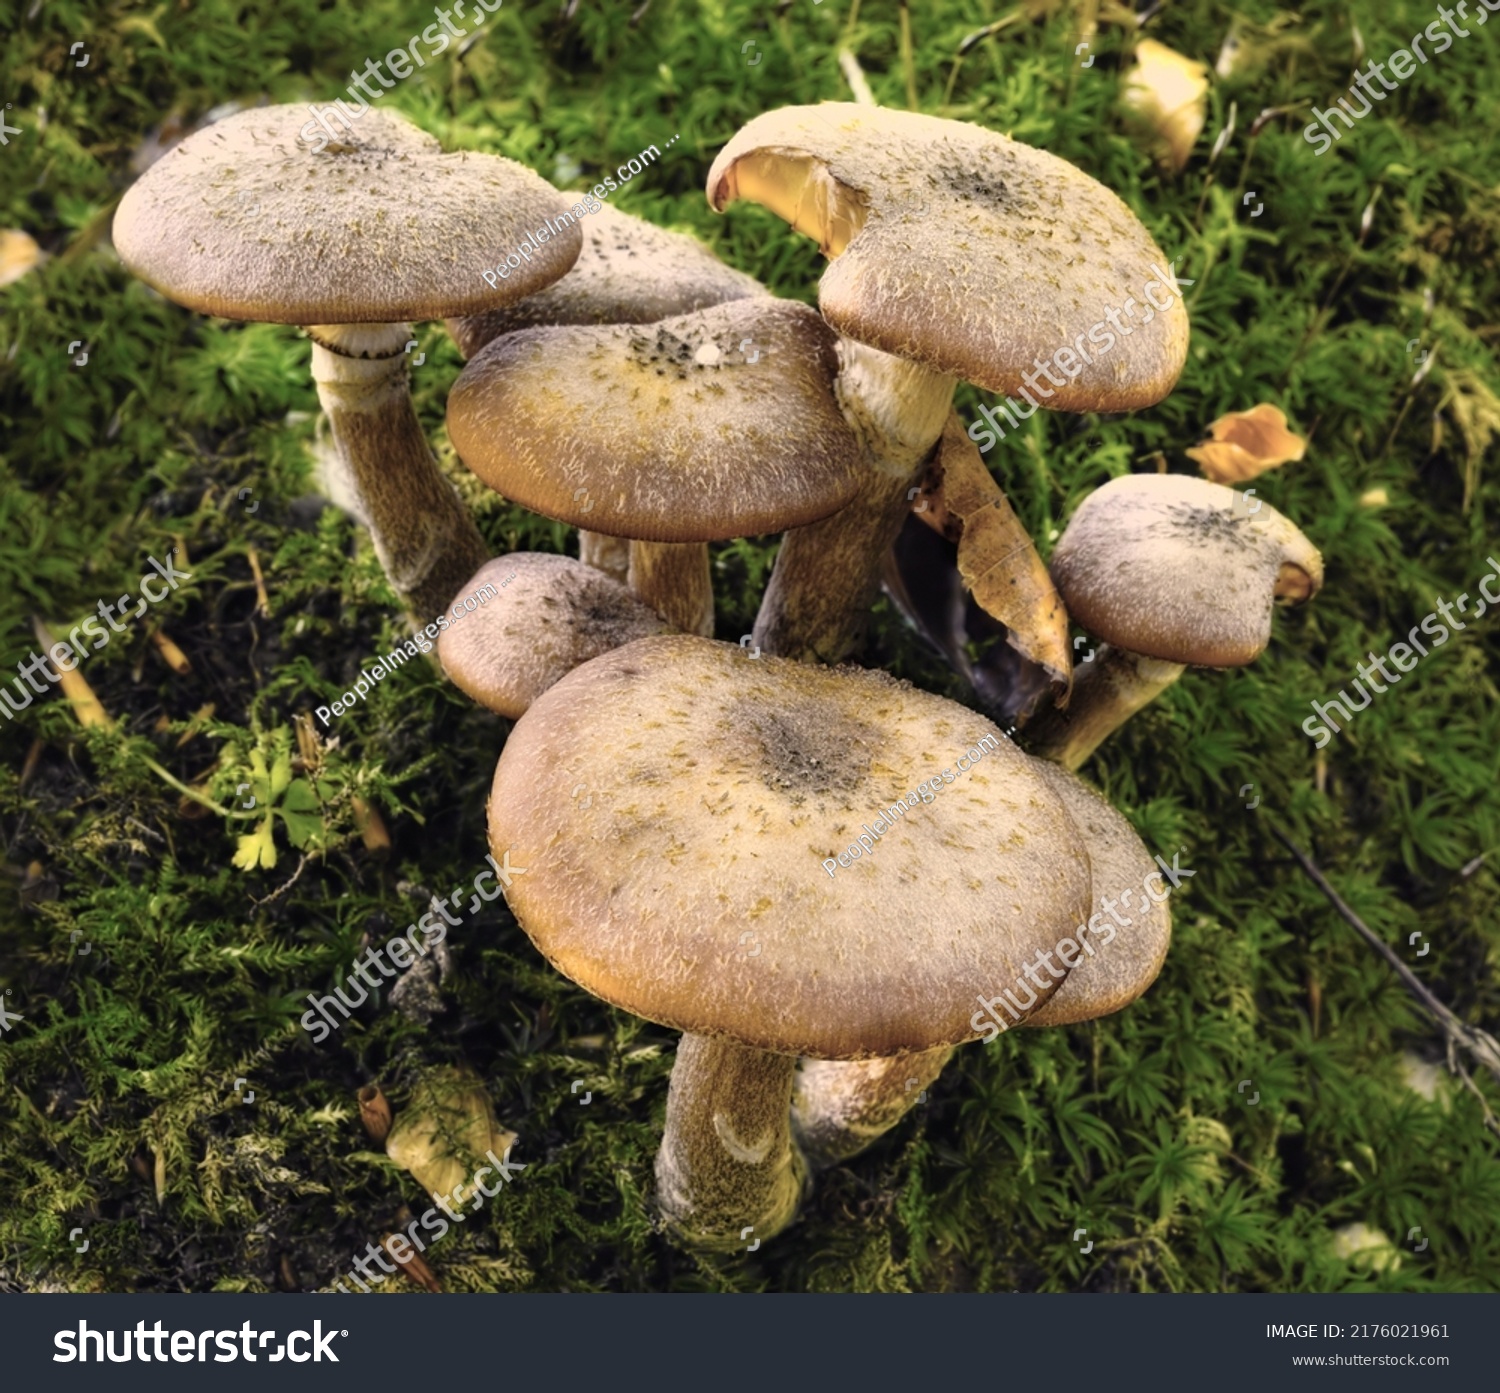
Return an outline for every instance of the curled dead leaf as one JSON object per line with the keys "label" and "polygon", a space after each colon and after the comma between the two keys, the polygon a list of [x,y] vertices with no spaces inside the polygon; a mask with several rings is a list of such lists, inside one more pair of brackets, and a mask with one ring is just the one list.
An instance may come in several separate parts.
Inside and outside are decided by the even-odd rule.
{"label": "curled dead leaf", "polygon": [[518,1134],[499,1128],[484,1084],[469,1070],[449,1067],[430,1070],[418,1082],[407,1105],[401,1109],[385,1143],[390,1158],[412,1174],[428,1194],[450,1196],[457,1185],[467,1182],[488,1149],[502,1156]]}
{"label": "curled dead leaf", "polygon": [[1227,413],[1209,426],[1211,440],[1186,451],[1188,456],[1198,462],[1202,474],[1214,483],[1231,484],[1246,481],[1287,462],[1303,459],[1306,447],[1305,439],[1288,428],[1287,419],[1280,409],[1267,403],[1261,403],[1246,411]]}
{"label": "curled dead leaf", "polygon": [[1210,71],[1206,65],[1187,57],[1152,39],[1143,39],[1136,45],[1134,65],[1128,70],[1122,100],[1142,146],[1174,173],[1182,171],[1205,122]]}
{"label": "curled dead leaf", "polygon": [[385,1142],[392,1128],[393,1117],[390,1105],[378,1084],[372,1083],[361,1088],[357,1095],[361,1121],[368,1135],[376,1142]]}
{"label": "curled dead leaf", "polygon": [[411,1242],[403,1234],[387,1234],[382,1240],[381,1247],[401,1268],[405,1276],[431,1293],[442,1294],[443,1288],[418,1251],[412,1251]]}
{"label": "curled dead leaf", "polygon": [[1059,683],[1071,683],[1071,667],[1067,613],[1034,543],[986,467],[977,447],[969,438],[956,414],[950,414],[936,455],[923,482],[921,520],[957,545],[957,567],[964,585],[984,611],[1007,627],[1007,643],[1028,659],[1041,666]]}
{"label": "curled dead leaf", "polygon": [[0,233],[0,288],[20,279],[43,262],[46,256],[34,239],[26,232],[15,229],[2,229]]}
{"label": "curled dead leaf", "polygon": [[[95,726],[111,728],[114,723],[90,685],[78,670],[76,660],[73,667],[65,670],[54,655],[53,660],[59,671],[59,685],[80,724],[86,727]],[[38,642],[49,655],[58,644],[51,632],[39,617],[33,616],[33,626]]]}

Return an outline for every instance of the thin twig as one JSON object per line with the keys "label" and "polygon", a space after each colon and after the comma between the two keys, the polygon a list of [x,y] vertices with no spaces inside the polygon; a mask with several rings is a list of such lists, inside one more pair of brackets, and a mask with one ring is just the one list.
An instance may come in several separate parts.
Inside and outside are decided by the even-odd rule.
{"label": "thin twig", "polygon": [[849,85],[857,103],[869,106],[876,106],[877,104],[857,58],[848,48],[841,48],[837,54],[838,63]]}
{"label": "thin twig", "polygon": [[1455,1055],[1453,1045],[1461,1045],[1481,1067],[1500,1081],[1500,1042],[1480,1028],[1467,1025],[1430,991],[1391,948],[1350,908],[1313,862],[1277,824],[1271,822],[1271,831],[1289,850],[1304,871],[1314,882],[1338,912],[1390,965],[1412,993],[1442,1028],[1447,1038],[1450,1067],[1462,1077],[1467,1087],[1479,1097],[1485,1113],[1485,1125],[1500,1136],[1500,1124]]}

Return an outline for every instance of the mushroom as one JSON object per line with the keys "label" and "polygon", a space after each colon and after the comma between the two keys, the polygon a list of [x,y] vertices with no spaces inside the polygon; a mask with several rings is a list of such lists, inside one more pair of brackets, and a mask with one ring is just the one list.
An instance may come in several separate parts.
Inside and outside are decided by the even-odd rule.
{"label": "mushroom", "polygon": [[[1131,899],[1155,872],[1155,864],[1130,823],[1082,779],[1049,761],[1032,760],[1032,766],[1060,798],[1085,847],[1091,868],[1092,904],[1090,912],[1050,946],[1076,960],[1045,1004],[1031,1009],[1018,1024],[1035,1028],[1065,1025],[1114,1013],[1139,998],[1157,977],[1169,949],[1171,924],[1165,890],[1159,899],[1147,888],[1141,889],[1139,903],[1145,914],[1120,915],[1119,908],[1134,909]],[[794,1135],[812,1167],[819,1170],[851,1158],[893,1127],[920,1098],[951,1057],[951,1046],[925,1052],[856,1063],[805,1061],[798,1077],[793,1107]],[[1083,928],[1098,924],[1098,949],[1084,946]],[[1001,1029],[1010,1026],[1014,1008],[1002,1001]]]}
{"label": "mushroom", "polygon": [[[975,1037],[973,999],[981,984],[1014,978],[1033,954],[1053,947],[1091,901],[1087,854],[1064,804],[1037,766],[973,711],[875,672],[748,658],[739,648],[684,634],[643,639],[584,664],[541,696],[515,726],[498,763],[489,808],[491,846],[524,866],[505,893],[520,924],[554,967],[605,1002],[685,1032],[675,1063],[657,1172],[660,1207],[690,1243],[725,1248],[743,1244],[742,1230],[766,1239],[793,1217],[804,1168],[790,1137],[789,1107],[797,1056],[844,1061],[932,1053]],[[949,788],[944,773],[974,746],[983,756]],[[586,806],[567,792],[582,782],[590,789]]]}
{"label": "mushroom", "polygon": [[582,663],[637,639],[667,632],[669,626],[618,582],[584,562],[552,554],[518,553],[490,560],[467,583],[464,593],[479,593],[489,584],[499,592],[482,607],[454,622],[439,636],[437,647],[442,666],[454,684],[480,704],[512,720],[520,717],[541,694]]}
{"label": "mushroom", "polygon": [[[832,333],[812,309],[792,302],[756,296],[650,324],[548,327],[525,330],[494,340],[469,363],[449,395],[449,434],[463,461],[487,484],[522,506],[576,526],[632,538],[631,591],[679,630],[698,633],[712,628],[712,596],[705,543],[805,524],[826,516],[850,501],[858,487],[858,446],[831,394],[836,364]],[[743,349],[747,339],[758,346],[754,362]]]}
{"label": "mushroom", "polygon": [[[443,611],[489,554],[473,521],[435,461],[412,407],[406,370],[412,320],[471,313],[535,293],[562,276],[578,256],[582,238],[564,197],[533,172],[508,159],[468,152],[445,154],[436,140],[392,111],[370,110],[354,129],[318,147],[298,130],[309,125],[303,106],[276,106],[240,112],[190,135],[125,193],[113,224],[116,248],[128,269],[170,299],[207,315],[305,326],[312,341],[312,374],[385,574],[419,623]],[[555,220],[563,225],[503,284],[492,289],[480,272],[508,255],[528,233]]]}
{"label": "mushroom", "polygon": [[1323,585],[1323,558],[1307,537],[1284,514],[1257,499],[1252,510],[1235,490],[1196,477],[1155,474],[1118,477],[1091,493],[1078,508],[1052,554],[1051,573],[1069,611],[1081,626],[1106,641],[1075,683],[1068,709],[1052,708],[1026,729],[1030,746],[1075,770],[1109,734],[1181,676],[1187,665],[1224,668],[1251,664],[1269,644],[1273,605],[1296,605],[1311,599]]}
{"label": "mushroom", "polygon": [[[1067,162],[969,123],[854,104],[827,103],[777,110],[750,121],[722,150],[707,176],[708,201],[718,211],[740,196],[759,202],[817,240],[830,261],[818,289],[822,315],[841,333],[839,396],[869,462],[858,499],[842,512],[785,538],[755,629],[755,641],[770,652],[834,661],[847,652],[878,581],[881,561],[900,528],[926,458],[941,434],[957,377],[996,392],[1021,394],[1028,379],[1052,410],[1119,411],[1155,404],[1172,388],[1186,359],[1187,315],[1151,310],[1106,355],[1080,346],[1086,333],[1164,274],[1165,259],[1145,228],[1114,194]],[[1067,378],[1040,387],[1041,363],[1068,352]]]}
{"label": "mushroom", "polygon": [[579,258],[563,279],[520,301],[464,318],[450,319],[447,326],[464,357],[471,358],[495,338],[527,328],[550,326],[652,323],[726,302],[770,294],[756,279],[721,262],[698,239],[658,227],[605,204],[587,222]]}
{"label": "mushroom", "polygon": [[[587,222],[580,258],[566,276],[548,288],[514,304],[448,323],[449,332],[467,359],[495,338],[530,327],[578,324],[645,324],[731,301],[770,293],[756,279],[723,264],[695,238],[666,230],[606,205]],[[579,558],[623,583],[628,583],[631,543],[627,540],[580,528]],[[703,568],[707,565],[707,547],[700,543]]]}

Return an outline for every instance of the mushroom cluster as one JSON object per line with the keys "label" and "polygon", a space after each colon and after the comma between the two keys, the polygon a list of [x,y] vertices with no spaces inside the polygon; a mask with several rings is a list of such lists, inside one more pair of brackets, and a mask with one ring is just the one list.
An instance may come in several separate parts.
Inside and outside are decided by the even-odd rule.
{"label": "mushroom cluster", "polygon": [[[767,112],[732,137],[707,174],[711,207],[754,199],[818,242],[828,261],[814,308],[775,297],[698,244],[609,208],[555,237],[501,286],[477,273],[567,200],[532,172],[498,156],[448,155],[406,119],[372,110],[357,131],[313,149],[289,107],[243,112],[189,138],[126,194],[114,225],[121,258],[149,284],[199,312],[307,326],[319,394],[387,576],[419,619],[503,573],[499,598],[439,639],[443,668],[468,696],[515,723],[499,757],[488,808],[491,849],[528,867],[505,891],[516,920],[555,968],[608,1004],[681,1031],[656,1169],[659,1207],[682,1242],[725,1250],[790,1224],[816,1170],[848,1159],[901,1120],[960,1045],[986,1034],[981,1007],[1003,991],[1017,1025],[1062,1026],[1122,1010],[1156,980],[1171,938],[1165,895],[1083,957],[1084,934],[1154,863],[1128,821],[1074,772],[1120,723],[1194,666],[1245,665],[1268,645],[1272,605],[1309,600],[1323,583],[1313,544],[1269,504],[1248,514],[1223,485],[1172,475],[1115,478],[1083,500],[1053,553],[1051,578],[1072,616],[1107,644],[1023,731],[1029,754],[976,712],[873,671],[846,667],[890,550],[945,432],[958,380],[1012,395],[1168,260],[1119,198],[1067,162],[969,123],[843,103]],[[408,321],[442,317],[468,362],[447,399],[447,431],[465,467],[512,502],[580,529],[580,558],[525,553],[492,559],[420,432],[406,385]],[[1107,359],[1073,355],[1048,409],[1117,412],[1150,406],[1170,392],[1187,358],[1187,312],[1146,317]],[[785,531],[754,630],[755,653],[716,640],[709,542]]]}

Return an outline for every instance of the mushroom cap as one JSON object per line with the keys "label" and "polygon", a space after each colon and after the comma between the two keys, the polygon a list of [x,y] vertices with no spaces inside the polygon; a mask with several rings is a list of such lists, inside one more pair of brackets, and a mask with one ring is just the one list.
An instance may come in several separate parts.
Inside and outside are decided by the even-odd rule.
{"label": "mushroom cap", "polygon": [[163,295],[198,312],[235,319],[304,325],[406,322],[474,312],[535,293],[563,275],[578,257],[583,235],[576,223],[550,238],[506,281],[493,289],[480,274],[505,258],[528,233],[570,206],[569,200],[532,171],[506,158],[476,153],[443,153],[437,140],[394,111],[369,110],[318,153],[301,131],[312,123],[309,106],[284,105],[239,112],[193,134],[150,168],[124,195],[114,221],[114,243],[125,266]]}
{"label": "mushroom cap", "polygon": [[467,359],[496,337],[523,329],[545,325],[650,323],[717,304],[769,293],[756,279],[723,264],[696,238],[666,230],[605,205],[585,225],[582,251],[570,272],[548,288],[519,302],[448,322],[448,330]]}
{"label": "mushroom cap", "polygon": [[706,542],[800,527],[827,517],[851,501],[858,489],[862,455],[831,390],[838,368],[834,334],[812,309],[795,302],[756,296],[646,325],[563,326],[524,330],[493,341],[466,366],[451,391],[446,412],[450,437],[463,462],[491,488],[534,512],[597,532],[649,541]]}
{"label": "mushroom cap", "polygon": [[[819,242],[833,260],[820,281],[819,306],[830,323],[855,340],[996,392],[1019,396],[1027,371],[1037,381],[1035,362],[1073,345],[1114,308],[1122,311],[1168,263],[1145,227],[1114,193],[1066,161],[970,123],[847,102],[774,110],[750,121],[721,151],[708,174],[707,199],[719,212],[737,196],[755,199]],[[1047,408],[1068,411],[1119,411],[1151,405],[1167,395],[1184,366],[1188,343],[1187,312],[1174,302],[1170,311],[1145,311],[1108,351],[1097,348],[1076,377],[1048,389]]]}
{"label": "mushroom cap", "polygon": [[1285,516],[1260,499],[1254,512],[1231,488],[1190,476],[1153,474],[1118,477],[1089,494],[1077,508],[1050,560],[1053,578],[1070,614],[1080,625],[1109,643],[1138,654],[1175,663],[1217,667],[1244,666],[1254,661],[1269,643],[1273,603],[1300,603],[1315,595],[1323,583],[1323,558],[1307,537]]}
{"label": "mushroom cap", "polygon": [[[1101,928],[1088,931],[1087,946],[1077,951],[1077,963],[1049,999],[1022,1022],[1029,1027],[1058,1026],[1096,1018],[1122,1009],[1144,993],[1160,972],[1170,944],[1171,922],[1167,901],[1153,902],[1143,885],[1158,867],[1130,823],[1095,789],[1063,767],[1048,760],[1038,760],[1041,771],[1059,796],[1082,836],[1091,863],[1093,903],[1091,918],[1096,916]],[[1124,926],[1104,910],[1104,898],[1109,898]]]}
{"label": "mushroom cap", "polygon": [[565,556],[517,552],[485,563],[461,593],[470,597],[489,584],[499,593],[486,599],[477,610],[451,622],[437,640],[438,655],[449,678],[476,702],[512,720],[520,717],[541,694],[581,664],[639,638],[670,632],[670,627],[622,585],[595,568]]}
{"label": "mushroom cap", "polygon": [[[1087,852],[1061,801],[1043,774],[990,723],[966,708],[873,671],[750,658],[745,650],[692,635],[640,639],[579,668],[540,697],[512,731],[497,767],[489,809],[491,846],[523,867],[506,893],[512,910],[539,950],[565,975],[607,1002],[668,1026],[773,1052],[827,1059],[873,1058],[972,1040],[977,993],[998,977],[1007,981],[1078,922],[1091,900]],[[867,824],[873,851],[831,874],[822,863],[844,852]],[[994,738],[973,769],[953,774],[955,760],[985,735]],[[899,797],[914,805],[877,827]],[[583,783],[587,801],[570,796]]]}

